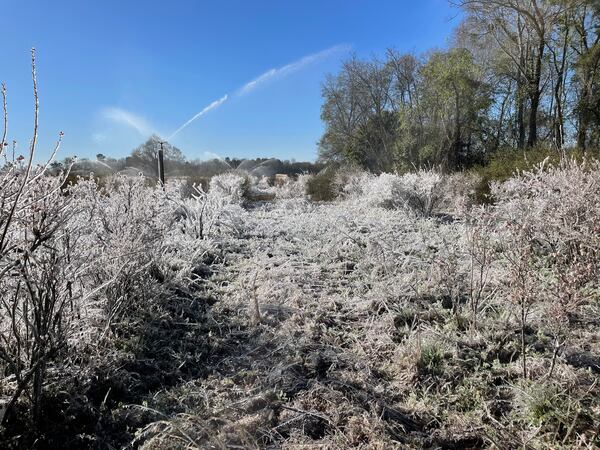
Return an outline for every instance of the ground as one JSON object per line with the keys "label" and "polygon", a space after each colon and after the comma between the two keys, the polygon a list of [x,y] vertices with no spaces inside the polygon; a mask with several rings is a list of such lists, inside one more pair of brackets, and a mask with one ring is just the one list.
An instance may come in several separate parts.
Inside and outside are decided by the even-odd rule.
{"label": "ground", "polygon": [[[366,207],[352,202],[329,204],[294,200],[257,206],[247,211],[240,235],[221,244],[218,269],[207,282],[216,300],[205,316],[210,325],[205,375],[152,396],[149,406],[161,415],[140,434],[138,442],[150,449],[188,445],[207,448],[482,448],[495,444],[506,449],[527,438],[540,447],[550,433],[557,448],[581,431],[583,441],[593,439],[593,415],[598,413],[597,382],[600,348],[593,320],[579,324],[581,340],[570,343],[572,358],[566,351],[557,366],[557,380],[521,381],[517,327],[510,323],[510,313],[490,304],[478,330],[469,329],[465,315],[455,313],[448,294],[436,284],[437,268],[453,258],[450,264],[462,265],[455,248],[463,233],[463,224],[448,217],[421,219],[409,218],[405,211]],[[546,371],[553,352],[548,340],[533,327],[527,330],[532,373]],[[578,410],[558,414],[557,404]],[[591,337],[586,349],[578,346]]]}
{"label": "ground", "polygon": [[[49,377],[37,440],[28,440],[27,421],[14,422],[2,438],[11,448],[231,448],[342,449],[441,448],[446,449],[495,448],[593,448],[598,444],[600,352],[598,301],[589,301],[569,317],[569,339],[557,350],[545,324],[545,305],[533,305],[523,336],[527,350],[527,377],[522,376],[521,332],[513,304],[507,301],[506,270],[500,257],[490,259],[475,322],[469,305],[478,284],[473,281],[472,225],[456,211],[427,216],[353,197],[329,203],[312,202],[302,197],[226,207],[220,228],[194,244],[203,246],[189,278],[168,279],[163,266],[150,270],[153,300],[131,304],[122,322],[112,324],[110,341],[67,356]],[[496,223],[480,243],[493,250],[496,242],[505,240]]]}

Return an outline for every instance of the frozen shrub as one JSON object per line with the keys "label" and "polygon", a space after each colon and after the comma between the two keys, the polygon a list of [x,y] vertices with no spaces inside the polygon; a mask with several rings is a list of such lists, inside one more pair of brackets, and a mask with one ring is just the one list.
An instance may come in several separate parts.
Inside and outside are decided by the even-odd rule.
{"label": "frozen shrub", "polygon": [[[205,191],[208,190],[209,183],[210,181],[210,177],[198,176],[188,176],[185,181],[181,187],[182,195],[183,197],[188,198],[192,196],[195,192],[195,186],[201,186]],[[167,183],[169,183],[169,179],[167,177]]]}
{"label": "frozen shrub", "polygon": [[335,175],[333,183],[333,189],[345,198],[356,198],[363,194],[363,190],[366,185],[367,180],[372,179],[373,175],[359,168],[349,166],[338,169]]}
{"label": "frozen shrub", "polygon": [[356,173],[355,176],[351,177],[345,180],[343,186],[339,189],[343,196],[348,199],[356,199],[361,197],[365,193],[365,189],[368,183],[374,179],[374,176],[366,172]]}
{"label": "frozen shrub", "polygon": [[0,304],[0,335],[3,341],[0,350],[0,361],[4,373],[14,377],[15,387],[0,419],[5,419],[20,396],[26,391],[31,400],[33,417],[38,420],[42,388],[45,382],[47,366],[67,345],[76,328],[73,319],[72,311],[80,309],[85,301],[86,289],[78,285],[87,271],[87,263],[80,255],[85,249],[78,240],[80,236],[78,224],[68,225],[72,217],[70,199],[62,195],[60,189],[63,179],[44,176],[44,167],[32,168],[31,162],[27,165],[16,164],[6,168],[0,178],[0,289],[2,300]]}
{"label": "frozen shrub", "polygon": [[256,188],[260,191],[269,191],[272,187],[269,182],[269,178],[265,176],[262,176],[256,184]]}
{"label": "frozen shrub", "polygon": [[496,224],[494,215],[482,207],[473,207],[469,211],[465,221],[465,231],[461,244],[466,250],[468,260],[467,289],[471,320],[471,326],[476,330],[479,313],[481,309],[489,304],[496,294],[493,278],[498,277],[497,265],[498,257],[496,250],[499,246],[498,234],[495,230]]}
{"label": "frozen shrub", "polygon": [[274,188],[275,195],[277,199],[285,199],[304,198],[306,194],[307,185],[309,181],[311,176],[306,174],[300,174],[296,179],[288,178],[282,186],[278,186]]}
{"label": "frozen shrub", "polygon": [[361,177],[362,187],[362,197],[366,204],[387,207],[394,207],[398,206],[396,195],[397,194],[396,190],[399,182],[399,177],[392,174],[383,173],[376,177],[372,176],[365,176]]}
{"label": "frozen shrub", "polygon": [[250,181],[247,176],[233,172],[230,172],[212,177],[209,184],[209,191],[210,195],[220,199],[223,203],[241,204],[246,197],[250,185]]}
{"label": "frozen shrub", "polygon": [[223,197],[212,192],[205,192],[201,186],[195,186],[195,192],[191,198],[179,201],[172,197],[183,213],[178,222],[178,232],[173,237],[178,246],[186,246],[177,240],[191,240],[197,243],[198,240],[203,241],[214,239],[221,235],[237,234],[241,226],[241,221],[244,214],[243,208],[238,203],[223,203]]}
{"label": "frozen shrub", "polygon": [[365,171],[353,170],[347,169],[336,178],[335,186],[345,199],[352,200],[370,206],[395,207],[394,196],[394,190],[399,180],[398,176],[393,174],[383,173],[377,176]]}
{"label": "frozen shrub", "polygon": [[272,180],[268,177],[264,176],[259,179],[251,175],[247,175],[248,179],[248,188],[245,195],[245,200],[250,202],[273,201],[276,197],[276,192],[278,187],[273,185]]}
{"label": "frozen shrub", "polygon": [[394,185],[393,190],[393,201],[396,206],[401,206],[421,216],[430,216],[436,209],[439,205],[444,195],[444,177],[439,173],[432,170],[420,170],[417,172],[413,172],[402,175]]}
{"label": "frozen shrub", "polygon": [[[544,310],[546,327],[554,337],[555,355],[567,338],[569,318],[585,304],[598,298],[598,276],[600,272],[600,210],[598,199],[600,195],[600,163],[592,163],[569,161],[562,167],[549,167],[542,162],[536,169],[502,183],[492,184],[492,191],[497,203],[495,210],[497,220],[503,222],[505,230],[502,241],[504,258],[508,267],[507,298],[519,305],[519,321],[521,328],[523,355],[525,352],[525,339],[523,335],[527,320],[534,306]],[[526,374],[525,356],[523,358],[523,373]]]}
{"label": "frozen shrub", "polygon": [[476,190],[481,178],[478,174],[464,172],[459,172],[445,176],[443,187],[442,198],[439,207],[443,208],[444,212],[453,213],[462,216],[472,208],[475,203]]}
{"label": "frozen shrub", "polygon": [[162,256],[166,249],[163,240],[173,220],[173,206],[169,202],[165,191],[147,186],[145,177],[110,176],[101,188],[93,178],[82,180],[70,187],[69,192],[78,213],[78,220],[85,225],[83,229],[85,242],[89,249],[89,259],[93,266],[93,272],[99,284],[108,283],[96,305],[101,313],[101,323],[88,323],[88,332],[100,326],[105,332],[110,329],[112,323],[128,311],[134,304],[152,296],[156,280],[166,276],[160,269]]}
{"label": "frozen shrub", "polygon": [[12,412],[14,406],[24,393],[30,402],[30,412],[34,422],[39,423],[42,392],[47,375],[48,365],[68,347],[77,328],[76,312],[81,310],[88,298],[89,287],[83,282],[88,274],[89,263],[85,256],[86,248],[82,241],[81,224],[74,219],[72,199],[64,195],[61,188],[67,175],[48,176],[48,169],[60,145],[60,139],[46,164],[38,166],[34,164],[38,134],[38,102],[35,66],[35,51],[32,49],[32,70],[35,105],[33,135],[27,156],[15,156],[13,147],[12,157],[8,155],[6,138],[8,117],[6,105],[6,92],[3,84],[2,89],[4,128],[0,143],[0,158],[5,162],[0,168],[0,318],[0,370],[3,376],[0,391],[3,397],[0,420],[4,425]]}
{"label": "frozen shrub", "polygon": [[312,176],[307,180],[306,187],[306,195],[313,201],[332,201],[336,199],[339,193],[336,191],[335,180],[336,170],[332,167],[327,167],[317,174]]}
{"label": "frozen shrub", "polygon": [[440,204],[444,195],[444,179],[442,175],[436,172],[422,170],[414,173],[409,173],[399,176],[394,174],[384,173],[377,176],[364,172],[354,172],[351,176],[347,176],[343,179],[345,183],[341,189],[347,198],[362,202],[367,205],[391,208],[402,208],[421,216],[429,216]]}

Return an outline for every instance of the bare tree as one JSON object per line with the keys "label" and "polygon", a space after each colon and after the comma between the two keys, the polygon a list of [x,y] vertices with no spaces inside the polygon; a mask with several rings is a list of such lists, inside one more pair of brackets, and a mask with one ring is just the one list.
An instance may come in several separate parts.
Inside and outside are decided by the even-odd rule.
{"label": "bare tree", "polygon": [[525,109],[524,98],[528,100],[529,111],[528,118],[527,147],[534,147],[538,140],[538,115],[545,86],[542,79],[543,73],[545,52],[548,47],[550,38],[555,28],[566,12],[568,5],[535,0],[464,0],[457,3],[483,22],[489,23],[489,29],[496,41],[498,46],[511,61],[516,72],[518,139],[518,146],[522,148],[525,144]]}

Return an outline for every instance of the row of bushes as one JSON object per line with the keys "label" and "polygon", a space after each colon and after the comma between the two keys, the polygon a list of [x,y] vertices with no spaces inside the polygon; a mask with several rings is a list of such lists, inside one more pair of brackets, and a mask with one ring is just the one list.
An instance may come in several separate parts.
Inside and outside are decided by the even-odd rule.
{"label": "row of bushes", "polygon": [[[508,150],[496,153],[485,166],[476,167],[470,171],[451,175],[443,175],[432,170],[423,170],[398,176],[384,173],[378,176],[373,176],[358,168],[346,166],[328,166],[316,175],[300,175],[288,178],[282,185],[276,185],[274,177],[258,179],[244,172],[235,170],[211,177],[186,178],[182,186],[182,194],[190,198],[195,192],[195,185],[206,191],[216,189],[249,202],[306,196],[313,201],[332,201],[338,198],[356,197],[360,195],[376,199],[382,199],[381,206],[392,207],[407,206],[424,214],[430,214],[443,197],[447,199],[455,194],[468,195],[473,203],[480,204],[492,202],[491,187],[492,183],[505,181],[515,174],[532,169],[545,160],[548,167],[560,165],[567,157],[567,153],[546,148],[539,147],[525,152]],[[595,156],[594,152],[588,152],[586,156],[581,152],[574,150],[568,153],[568,157],[581,161],[584,157]],[[76,182],[76,177],[70,176],[65,183]],[[149,185],[154,183],[148,178]]]}
{"label": "row of bushes", "polygon": [[539,146],[535,148],[526,150],[507,149],[497,152],[491,156],[487,164],[473,168],[470,172],[479,177],[479,179],[474,193],[474,200],[478,203],[483,204],[492,202],[491,187],[494,182],[504,182],[515,175],[535,168],[545,161],[547,167],[558,167],[567,160],[571,159],[580,162],[586,159],[597,159],[600,155],[598,150],[588,150],[585,152],[578,149],[566,149],[561,151],[551,148]]}
{"label": "row of bushes", "polygon": [[[422,184],[434,182],[436,190],[442,189],[451,191],[438,195],[448,197],[460,191],[462,195],[468,192],[469,200],[475,204],[486,204],[493,203],[492,184],[504,182],[519,173],[534,169],[544,162],[546,167],[557,167],[564,164],[568,160],[574,160],[580,162],[586,159],[596,159],[600,157],[600,152],[596,150],[581,151],[577,149],[572,149],[560,151],[546,147],[537,147],[526,151],[512,150],[500,151],[490,157],[486,165],[476,167],[467,172],[461,172],[443,176],[443,180],[433,181],[436,177],[431,170],[419,170],[417,176],[406,174],[401,177],[409,186],[408,191],[416,192],[421,191],[422,195],[433,187]],[[306,193],[313,201],[332,201],[347,194],[344,189],[342,180],[354,177],[355,181],[361,177],[356,174],[364,173],[360,169],[344,167],[329,166],[318,174],[311,177],[307,183]],[[385,179],[390,180],[390,174],[382,174],[379,178],[371,176],[366,181],[373,183],[378,179],[381,183]],[[427,172],[431,176],[422,178]],[[415,198],[407,202],[419,201]],[[454,182],[447,182],[454,178]]]}

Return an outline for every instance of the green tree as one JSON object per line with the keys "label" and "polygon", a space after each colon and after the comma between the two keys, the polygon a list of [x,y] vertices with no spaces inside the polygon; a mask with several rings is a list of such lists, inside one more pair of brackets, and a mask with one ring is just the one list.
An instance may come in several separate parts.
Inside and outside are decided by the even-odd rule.
{"label": "green tree", "polygon": [[[411,111],[401,113],[402,131],[399,147],[401,155],[406,159],[418,155],[417,160],[410,163],[440,165],[449,170],[470,165],[484,149],[483,145],[482,126],[491,103],[490,91],[488,86],[480,80],[479,70],[474,63],[471,53],[465,49],[452,49],[445,52],[439,51],[431,54],[429,59],[420,70],[419,113]],[[417,139],[413,139],[415,129],[422,127]],[[414,123],[415,117],[420,123]]]}
{"label": "green tree", "polygon": [[391,170],[394,166],[393,156],[394,157],[393,147],[398,131],[398,118],[397,114],[391,111],[384,111],[380,114],[369,117],[365,123],[359,126],[352,141],[348,146],[346,150],[346,155],[349,162],[356,164],[371,171],[378,173]]}

